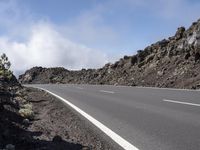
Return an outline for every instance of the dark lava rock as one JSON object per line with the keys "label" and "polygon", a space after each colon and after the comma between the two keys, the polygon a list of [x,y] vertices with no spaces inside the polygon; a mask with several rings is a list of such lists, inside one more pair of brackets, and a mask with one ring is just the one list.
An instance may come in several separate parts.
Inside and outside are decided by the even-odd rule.
{"label": "dark lava rock", "polygon": [[30,122],[29,119],[24,119],[23,122],[24,125],[27,126],[31,123]]}
{"label": "dark lava rock", "polygon": [[185,27],[179,27],[175,35],[175,39],[178,40],[182,38],[185,31]]}
{"label": "dark lava rock", "polygon": [[9,145],[6,145],[6,150],[15,150],[15,146],[11,144],[7,144]]}
{"label": "dark lava rock", "polygon": [[58,143],[58,142],[62,142],[63,141],[61,136],[56,135],[53,139],[52,141]]}

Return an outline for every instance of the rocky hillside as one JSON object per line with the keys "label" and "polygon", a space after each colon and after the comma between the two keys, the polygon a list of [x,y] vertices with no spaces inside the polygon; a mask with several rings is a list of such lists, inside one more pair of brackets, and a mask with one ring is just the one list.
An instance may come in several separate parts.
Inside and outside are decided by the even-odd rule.
{"label": "rocky hillside", "polygon": [[[0,150],[67,150],[65,149],[74,150],[86,150],[95,149],[99,150],[101,149],[110,150],[115,149],[113,150],[122,149],[114,143],[107,140],[108,137],[103,136],[102,133],[95,128],[94,127],[72,111],[72,110],[54,97],[50,95],[43,91],[31,88],[22,87],[17,80],[10,70],[7,69],[5,61],[2,60],[0,55]],[[8,59],[6,56],[4,60]]]}
{"label": "rocky hillside", "polygon": [[187,88],[200,88],[200,24],[200,20],[196,21],[187,30],[183,27],[178,28],[178,29],[174,36],[164,39],[153,44],[147,47],[143,50],[138,50],[136,55],[130,56],[125,56],[118,61],[113,64],[107,64],[103,67],[98,69],[83,69],[79,71],[70,71],[63,68],[49,68],[35,67],[27,71],[18,78],[21,83],[64,83],[87,84],[105,84],[120,85],[143,86],[164,87]]}

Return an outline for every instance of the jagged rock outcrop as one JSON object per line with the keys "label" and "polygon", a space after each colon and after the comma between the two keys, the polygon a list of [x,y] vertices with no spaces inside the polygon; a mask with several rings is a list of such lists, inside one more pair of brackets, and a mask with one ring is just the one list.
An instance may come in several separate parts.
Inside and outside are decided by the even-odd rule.
{"label": "jagged rock outcrop", "polygon": [[147,47],[143,50],[138,50],[137,54],[132,56],[125,56],[118,61],[113,64],[107,64],[103,67],[98,69],[83,69],[79,71],[70,71],[63,68],[49,68],[35,67],[27,71],[18,78],[21,83],[64,83],[87,84],[103,84],[141,86],[165,87],[188,88],[199,88],[200,84],[200,20],[196,21],[187,30],[183,27],[179,27],[175,35],[166,39],[157,42]]}

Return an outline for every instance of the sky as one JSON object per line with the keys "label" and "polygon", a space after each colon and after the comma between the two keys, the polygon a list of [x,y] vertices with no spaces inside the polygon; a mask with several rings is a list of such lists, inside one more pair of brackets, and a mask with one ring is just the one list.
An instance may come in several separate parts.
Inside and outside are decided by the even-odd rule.
{"label": "sky", "polygon": [[106,63],[110,62],[112,63],[124,55],[134,55],[136,51],[142,49],[151,44],[174,35],[178,27],[183,26],[187,28],[195,21],[200,18],[200,0],[0,0],[0,53],[6,53],[12,64],[12,69],[16,75],[22,74],[26,70],[34,66],[53,67],[64,67],[68,69],[75,70],[85,68],[97,68],[101,67]]}

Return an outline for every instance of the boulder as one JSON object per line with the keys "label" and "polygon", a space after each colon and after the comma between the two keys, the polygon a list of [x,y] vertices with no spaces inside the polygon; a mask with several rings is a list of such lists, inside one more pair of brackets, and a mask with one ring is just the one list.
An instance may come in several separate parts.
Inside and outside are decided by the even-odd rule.
{"label": "boulder", "polygon": [[185,31],[185,27],[179,27],[177,30],[176,34],[175,35],[175,40],[178,40],[182,38]]}

